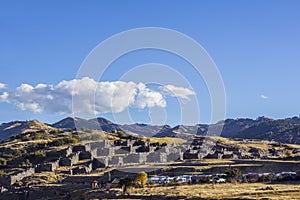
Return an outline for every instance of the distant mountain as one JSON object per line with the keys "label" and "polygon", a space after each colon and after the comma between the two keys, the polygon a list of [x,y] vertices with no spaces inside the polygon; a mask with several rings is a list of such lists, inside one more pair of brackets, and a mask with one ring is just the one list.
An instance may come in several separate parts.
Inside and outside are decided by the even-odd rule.
{"label": "distant mountain", "polygon": [[[33,130],[52,129],[81,129],[102,130],[107,132],[111,132],[114,130],[121,131],[131,135],[151,137],[181,137],[185,138],[190,136],[191,134],[202,135],[208,135],[208,130],[211,131],[209,135],[213,135],[231,138],[237,138],[271,140],[286,143],[295,143],[300,144],[300,118],[298,117],[276,120],[264,117],[260,117],[254,120],[245,118],[239,119],[227,119],[211,125],[205,124],[198,124],[193,126],[179,125],[172,127],[168,125],[131,124],[123,125],[116,124],[104,118],[96,118],[88,120],[80,118],[73,118],[69,117],[50,125],[44,124],[36,120],[30,121],[19,121],[0,124],[0,141],[9,139],[9,137],[25,131]],[[223,128],[221,135],[215,130],[220,130],[220,128]]]}
{"label": "distant mountain", "polygon": [[296,117],[292,118],[290,118],[279,120],[274,120],[270,119],[262,122],[261,123],[257,123],[239,132],[231,134],[230,137],[247,138],[252,139],[271,140],[278,141],[284,143],[300,144],[300,118]]}
{"label": "distant mountain", "polygon": [[52,125],[53,127],[58,128],[71,129],[75,129],[78,125],[78,127],[85,126],[88,122],[88,120],[83,119],[79,118],[75,117],[77,118],[68,117],[67,118],[60,120],[60,121],[53,124]]}
{"label": "distant mountain", "polygon": [[168,125],[164,125],[158,133],[153,136],[154,137],[173,137],[177,136],[177,133],[174,132],[172,127]]}
{"label": "distant mountain", "polygon": [[119,125],[119,126],[122,130],[128,134],[133,135],[137,135],[149,137],[153,137],[155,135],[163,129],[163,126],[159,125],[140,124],[138,124],[137,122],[136,124],[124,125]]}
{"label": "distant mountain", "polygon": [[220,136],[230,138],[258,139],[265,140],[272,140],[285,143],[293,143],[300,144],[300,118],[298,117],[284,119],[280,120],[276,120],[264,117],[260,117],[255,120],[251,119],[228,119],[224,121],[219,122],[215,124],[208,125],[204,124],[200,124],[193,126],[189,126],[179,125],[172,128],[170,126],[166,126],[153,136],[156,137],[181,137],[189,134],[206,135],[209,128],[214,134],[214,130],[223,126],[223,129]]}
{"label": "distant mountain", "polygon": [[76,117],[74,118],[68,117],[66,118],[51,125],[56,128],[67,129],[85,129],[98,130],[102,130],[108,132],[112,132],[112,130],[123,130],[119,128],[119,125],[115,124],[108,120],[104,118],[97,118],[88,120]]}
{"label": "distant mountain", "polygon": [[199,124],[194,126],[178,125],[174,127],[173,128],[168,125],[163,126],[161,130],[156,134],[155,133],[154,137],[185,137],[188,135],[206,135],[207,129],[208,129],[208,125]]}
{"label": "distant mountain", "polygon": [[41,131],[45,130],[48,131],[55,130],[55,128],[51,127],[51,126],[38,121],[39,120],[33,120],[29,121],[15,121],[7,123],[4,123],[0,124],[0,141],[5,141],[10,139],[10,137],[23,133],[30,132]]}

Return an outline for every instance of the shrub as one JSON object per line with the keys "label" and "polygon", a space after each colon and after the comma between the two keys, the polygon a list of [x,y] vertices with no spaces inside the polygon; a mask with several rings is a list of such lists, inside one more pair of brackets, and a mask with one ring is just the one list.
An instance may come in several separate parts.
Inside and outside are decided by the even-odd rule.
{"label": "shrub", "polygon": [[30,167],[31,165],[31,164],[29,160],[30,159],[25,159],[20,165],[20,167]]}
{"label": "shrub", "polygon": [[7,164],[7,160],[3,158],[0,158],[0,166],[6,166]]}
{"label": "shrub", "polygon": [[60,129],[54,129],[56,130],[52,130],[51,129],[50,134],[57,134],[65,132],[64,131]]}
{"label": "shrub", "polygon": [[288,152],[287,150],[285,154],[286,156],[287,157],[292,157],[293,155],[293,154],[292,150],[288,150]]}
{"label": "shrub", "polygon": [[119,182],[120,187],[122,187],[122,193],[125,194],[127,193],[128,195],[128,188],[132,186],[132,180],[127,176],[122,178],[121,178]]}
{"label": "shrub", "polygon": [[23,154],[22,153],[19,149],[15,149],[17,150],[14,150],[13,154],[15,157],[19,157]]}
{"label": "shrub", "polygon": [[[32,152],[26,155],[25,158],[26,158],[24,163],[23,161],[21,164],[22,166],[31,165],[31,163],[37,164],[38,163],[43,162],[46,157],[46,155],[45,151],[39,150],[38,151]],[[26,161],[27,160],[29,161]]]}
{"label": "shrub", "polygon": [[60,146],[68,144],[74,144],[78,143],[80,139],[79,138],[78,136],[71,136],[73,137],[68,137],[60,138],[55,140],[48,144],[51,146]]}
{"label": "shrub", "polygon": [[22,140],[20,141],[29,141],[30,139],[30,135],[28,134],[22,134],[20,139]]}
{"label": "shrub", "polygon": [[172,186],[178,186],[179,184],[178,180],[175,176],[174,179],[170,181],[171,182],[167,185]]}
{"label": "shrub", "polygon": [[122,131],[117,131],[117,133],[118,137],[122,138],[126,137],[126,134]]}
{"label": "shrub", "polygon": [[148,176],[146,172],[139,172],[136,177],[135,180],[135,186],[138,187],[144,187],[146,185],[148,178]]}
{"label": "shrub", "polygon": [[235,168],[231,169],[232,168],[227,168],[225,171],[225,173],[229,179],[235,179],[235,180],[240,178],[242,177],[242,173],[239,169]]}

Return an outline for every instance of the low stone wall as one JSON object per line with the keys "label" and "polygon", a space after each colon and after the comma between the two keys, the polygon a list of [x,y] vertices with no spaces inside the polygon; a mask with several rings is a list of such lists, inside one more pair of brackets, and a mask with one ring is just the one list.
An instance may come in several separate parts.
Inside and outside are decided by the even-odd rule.
{"label": "low stone wall", "polygon": [[67,157],[65,158],[61,158],[59,162],[59,166],[72,166],[77,163],[78,163],[79,159],[79,153],[77,152],[78,153],[73,153]]}
{"label": "low stone wall", "polygon": [[91,145],[90,144],[87,144],[83,145],[79,145],[73,146],[72,151],[75,152],[84,152],[92,150],[91,149]]}
{"label": "low stone wall", "polygon": [[105,168],[106,166],[104,162],[102,161],[104,160],[100,160],[96,158],[95,157],[92,161],[92,166],[93,170],[97,169],[98,168]]}
{"label": "low stone wall", "polygon": [[111,156],[115,154],[115,148],[100,148],[102,149],[97,149],[97,156]]}
{"label": "low stone wall", "polygon": [[19,172],[15,174],[8,176],[0,176],[0,185],[3,186],[8,186],[12,185],[18,181],[19,181],[26,177],[33,175],[35,173],[35,169],[33,168],[28,168],[21,172]]}
{"label": "low stone wall", "polygon": [[52,172],[57,168],[59,167],[59,160],[57,160],[57,161],[45,163],[40,164],[35,167],[35,172],[41,172],[48,171]]}
{"label": "low stone wall", "polygon": [[91,172],[93,168],[92,169],[92,164],[91,162],[85,166],[80,166],[73,169],[72,168],[72,173],[73,175],[80,174],[87,174],[91,173]]}
{"label": "low stone wall", "polygon": [[93,159],[92,158],[91,152],[80,152],[79,156],[79,160]]}

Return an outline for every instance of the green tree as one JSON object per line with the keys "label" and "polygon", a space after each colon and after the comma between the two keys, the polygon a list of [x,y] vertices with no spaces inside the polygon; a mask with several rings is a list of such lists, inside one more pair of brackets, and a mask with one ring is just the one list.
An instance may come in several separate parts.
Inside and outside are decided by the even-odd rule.
{"label": "green tree", "polygon": [[148,174],[145,172],[139,172],[136,177],[135,180],[135,185],[138,187],[144,187],[147,182],[148,178]]}
{"label": "green tree", "polygon": [[288,152],[287,150],[285,154],[286,156],[287,157],[292,157],[293,155],[293,154],[292,150],[288,150]]}
{"label": "green tree", "polygon": [[115,133],[117,133],[117,131],[118,130],[114,129],[110,132]]}
{"label": "green tree", "polygon": [[122,138],[126,137],[126,134],[122,131],[118,131],[117,133],[118,137]]}
{"label": "green tree", "polygon": [[25,159],[21,164],[20,162],[20,166],[23,167],[30,167],[31,165],[31,161],[30,163],[29,159]]}
{"label": "green tree", "polygon": [[242,177],[242,173],[239,169],[235,168],[231,169],[232,168],[227,168],[225,171],[225,173],[229,179],[234,179],[236,180]]}
{"label": "green tree", "polygon": [[7,160],[3,158],[0,158],[0,166],[6,166],[7,164]]}
{"label": "green tree", "polygon": [[132,180],[127,176],[122,178],[121,177],[119,184],[122,188],[122,191],[123,195],[125,194],[129,194],[128,192],[128,188],[132,186]]}
{"label": "green tree", "polygon": [[17,149],[16,148],[13,152],[13,155],[16,157],[20,157],[22,154],[21,150]]}

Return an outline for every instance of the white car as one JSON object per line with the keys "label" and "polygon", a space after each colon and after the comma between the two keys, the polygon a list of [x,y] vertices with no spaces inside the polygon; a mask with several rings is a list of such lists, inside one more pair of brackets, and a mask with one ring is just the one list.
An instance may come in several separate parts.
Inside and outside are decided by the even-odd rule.
{"label": "white car", "polygon": [[220,178],[216,180],[216,183],[226,183],[226,179],[222,178]]}

